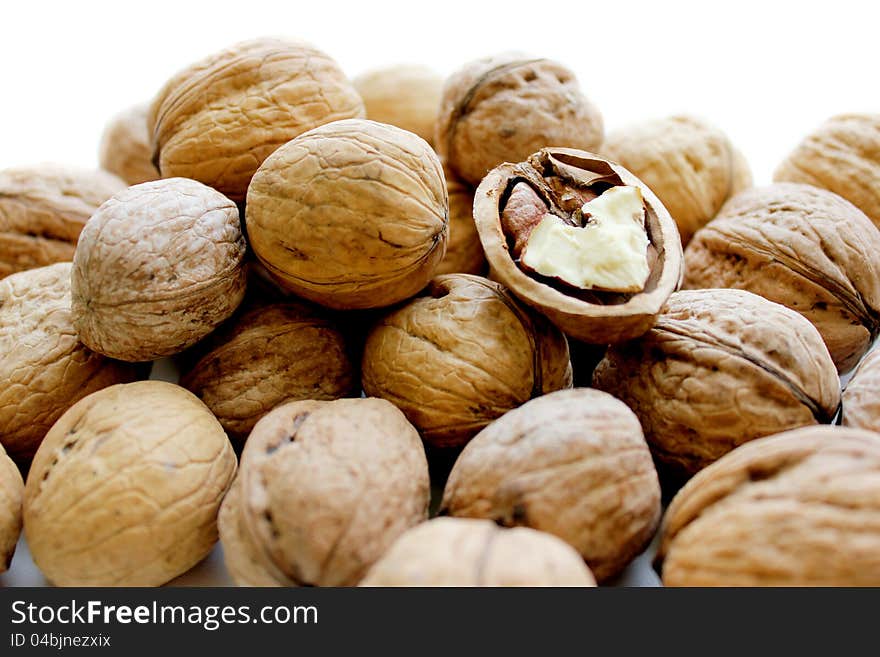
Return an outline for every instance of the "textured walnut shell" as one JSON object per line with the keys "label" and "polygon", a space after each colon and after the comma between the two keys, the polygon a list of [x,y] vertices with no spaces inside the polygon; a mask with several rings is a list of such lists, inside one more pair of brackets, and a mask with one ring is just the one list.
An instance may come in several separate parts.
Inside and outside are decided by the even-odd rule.
{"label": "textured walnut shell", "polygon": [[280,585],[348,586],[357,584],[367,570],[405,530],[426,518],[430,494],[427,464],[418,433],[392,404],[379,399],[344,399],[333,401],[299,401],[283,404],[262,418],[249,436],[242,457],[237,505],[239,528],[232,541],[224,544],[224,549],[235,553],[226,560],[250,565],[230,569],[239,584],[275,582]]}
{"label": "textured walnut shell", "polygon": [[540,149],[547,147],[565,147],[594,151],[601,145],[604,131],[601,115],[592,103],[585,98],[572,71],[560,64],[546,59],[534,59],[515,52],[473,61],[446,79],[437,123],[435,141],[438,153],[455,175],[476,187],[492,168],[506,162],[519,162]]}
{"label": "textured walnut shell", "polygon": [[835,427],[812,427],[794,430],[746,444],[699,473],[675,496],[664,518],[658,557],[665,586],[880,586],[880,435],[871,432]]}
{"label": "textured walnut shell", "polygon": [[148,106],[144,104],[129,108],[113,117],[107,125],[102,136],[99,147],[99,161],[102,168],[118,176],[130,185],[134,185],[159,179],[161,175],[152,161],[152,147],[147,127],[147,116]]}
{"label": "textured walnut shell", "polygon": [[779,183],[771,186],[745,191],[729,201],[714,220],[697,233],[685,252],[685,288],[735,288],[748,290],[799,312],[817,327],[839,371],[849,371],[867,350],[880,330],[880,264],[876,259],[880,249],[880,233],[863,213],[843,198],[825,190],[802,184]]}
{"label": "textured walnut shell", "polygon": [[426,284],[444,255],[447,241],[448,201],[442,166],[428,144],[414,134],[395,127],[366,120],[354,119],[325,125],[296,138],[273,153],[261,166],[249,188],[246,211],[247,230],[254,252],[278,282],[299,296],[336,309],[372,308],[390,305],[414,295]]}
{"label": "textured walnut shell", "polygon": [[363,100],[367,118],[376,121],[393,125],[416,134],[429,143],[433,142],[435,124],[443,86],[443,78],[432,70],[419,66],[399,65],[370,71],[355,78],[352,83]]}
{"label": "textured walnut shell", "polygon": [[874,349],[862,361],[851,377],[843,392],[842,399],[842,424],[846,426],[880,432],[880,350]]}
{"label": "textured walnut shell", "polygon": [[549,534],[522,527],[507,529],[485,520],[457,518],[437,518],[408,530],[371,569],[360,585],[365,586],[402,586],[433,587],[444,586],[491,587],[514,586],[518,587],[559,586],[594,587],[595,579],[576,551],[564,542]]}
{"label": "textured walnut shell", "polygon": [[625,402],[639,418],[655,458],[677,475],[691,475],[746,441],[802,426],[830,422],[839,404],[839,381],[834,364],[817,330],[798,313],[746,291],[709,289],[674,293],[653,328],[639,339],[612,346],[594,373],[593,384]]}
{"label": "textured walnut shell", "polygon": [[202,353],[196,362],[181,378],[181,384],[199,397],[217,417],[231,438],[243,440],[263,415],[282,402],[303,399],[330,400],[350,395],[355,389],[356,373],[340,330],[323,313],[299,303],[279,303],[256,308],[234,319],[210,336],[206,345],[197,347]]}
{"label": "textured walnut shell", "polygon": [[493,420],[536,396],[571,386],[572,374],[565,336],[542,317],[520,305],[501,285],[477,276],[454,274],[435,277],[422,295],[382,318],[370,332],[365,347],[362,365],[362,381],[365,394],[388,399],[399,407],[419,430],[426,443],[438,447],[460,446]]}
{"label": "textured walnut shell", "polygon": [[[636,337],[649,329],[666,300],[680,283],[682,268],[682,250],[675,223],[660,202],[644,184],[622,167],[590,153],[560,148],[548,148],[532,155],[525,163],[501,165],[488,174],[477,190],[474,205],[474,216],[482,245],[494,279],[499,280],[519,298],[545,315],[571,337],[593,344],[608,344]],[[635,294],[617,294],[574,290],[531,275],[520,268],[511,253],[512,242],[502,228],[501,215],[511,190],[517,183],[526,182],[552,207],[563,204],[568,194],[586,189],[597,180],[605,184],[638,186],[643,196],[646,209],[646,227],[654,258],[650,276],[643,291]]]}
{"label": "textured walnut shell", "polygon": [[506,414],[481,431],[465,447],[448,477],[440,510],[448,515],[489,519],[502,526],[524,526],[554,534],[576,548],[600,582],[617,574],[649,544],[660,518],[660,488],[657,474],[637,417],[624,403],[601,391],[585,388],[555,392],[535,399]]}
{"label": "textured walnut shell", "polygon": [[50,165],[0,170],[0,278],[15,272],[60,262],[72,260],[77,240],[87,220],[102,203],[126,186],[124,181],[107,172]]}
{"label": "textured walnut shell", "polygon": [[197,398],[179,386],[159,381],[145,381],[108,387],[79,401],[56,422],[37,451],[25,485],[24,514],[25,535],[35,563],[51,582],[65,586],[158,586],[187,571],[209,553],[217,539],[216,519],[221,501],[235,476],[236,456],[220,424]]}
{"label": "textured walnut shell", "polygon": [[263,38],[240,43],[190,66],[169,80],[153,101],[147,118],[154,148],[154,161],[164,177],[185,177],[200,181],[216,189],[235,201],[244,200],[250,180],[263,161],[282,144],[315,127],[335,120],[364,116],[363,102],[338,65],[324,53],[305,43]]}
{"label": "textured walnut shell", "polygon": [[107,386],[137,380],[140,371],[135,366],[106,358],[86,348],[77,338],[70,312],[70,263],[60,263],[14,274],[0,281],[0,441],[10,455],[21,461],[32,457],[44,436],[65,410],[83,397]]}
{"label": "textured walnut shell", "polygon": [[72,310],[74,324],[84,345],[100,353],[125,361],[145,361],[177,353],[201,339],[232,314],[244,295],[246,272],[243,263],[246,248],[236,206],[221,194],[196,181],[174,178],[136,185],[114,196],[100,207],[83,230],[73,262],[72,279]]}
{"label": "textured walnut shell", "polygon": [[483,274],[486,269],[486,262],[473,217],[473,191],[470,187],[447,174],[446,179],[449,202],[449,220],[448,229],[449,235],[446,253],[436,270],[435,275],[454,273]]}
{"label": "textured walnut shell", "polygon": [[683,244],[687,245],[694,233],[714,217],[725,201],[738,192],[751,186],[751,175],[747,162],[722,131],[700,119],[687,116],[675,116],[632,125],[608,134],[601,150],[603,154],[621,164],[642,180],[657,196],[676,222]]}
{"label": "textured walnut shell", "polygon": [[848,114],[831,118],[804,139],[778,168],[774,175],[774,180],[779,181],[804,183],[827,189],[845,198],[864,212],[876,224],[880,228],[880,114]]}
{"label": "textured walnut shell", "polygon": [[9,569],[12,560],[22,527],[22,504],[24,489],[24,483],[16,465],[6,454],[1,444],[0,447],[0,574]]}

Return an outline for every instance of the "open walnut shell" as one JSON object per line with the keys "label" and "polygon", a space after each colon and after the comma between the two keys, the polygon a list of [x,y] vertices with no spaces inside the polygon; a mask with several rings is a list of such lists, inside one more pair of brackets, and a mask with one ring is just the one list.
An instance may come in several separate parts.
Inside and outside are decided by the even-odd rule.
{"label": "open walnut shell", "polygon": [[22,504],[24,492],[24,484],[17,466],[6,454],[1,444],[0,446],[0,573],[5,572],[10,566],[21,531],[22,525]]}
{"label": "open walnut shell", "polygon": [[[593,344],[609,344],[637,337],[649,329],[669,296],[681,282],[683,255],[676,224],[658,199],[642,182],[621,166],[591,153],[565,148],[545,148],[518,164],[503,164],[489,173],[477,189],[474,206],[474,216],[484,251],[494,278],[501,282],[523,301],[540,311],[571,337]],[[513,190],[520,183],[525,183],[545,203],[547,211],[563,218],[579,211],[583,201],[610,187],[621,185],[638,187],[644,200],[650,274],[642,292],[620,293],[578,290],[558,281],[530,273],[521,268],[514,255],[521,237],[505,227],[502,216]]]}

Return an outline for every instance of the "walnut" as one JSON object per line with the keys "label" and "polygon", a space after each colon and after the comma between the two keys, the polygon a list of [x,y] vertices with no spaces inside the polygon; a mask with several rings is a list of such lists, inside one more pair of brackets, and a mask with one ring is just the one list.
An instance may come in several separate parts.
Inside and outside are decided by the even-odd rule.
{"label": "walnut", "polygon": [[655,459],[668,468],[669,477],[690,476],[746,441],[805,425],[831,422],[839,404],[839,380],[832,360],[817,330],[798,313],[746,291],[709,289],[673,293],[654,327],[639,339],[612,346],[594,373],[593,385],[624,401],[639,418]]}
{"label": "walnut", "polygon": [[24,484],[20,473],[16,465],[6,454],[1,444],[0,447],[0,574],[9,569],[12,560],[22,527],[22,515],[21,511],[24,488]]}
{"label": "walnut", "polygon": [[658,558],[665,586],[880,586],[880,436],[873,432],[835,427],[807,427],[755,441],[738,448],[695,476],[674,498],[664,518]]}
{"label": "walnut", "polygon": [[148,104],[131,107],[113,117],[104,130],[99,147],[99,160],[102,168],[118,176],[130,185],[156,180],[160,178],[160,173],[152,161],[152,147],[147,127],[147,118]]}
{"label": "walnut", "polygon": [[86,348],[78,339],[71,318],[70,263],[60,263],[14,274],[0,281],[0,442],[14,459],[25,460],[31,458],[48,430],[69,407],[85,396],[107,386],[136,380],[141,372],[133,365],[111,360]]}
{"label": "walnut", "polygon": [[216,189],[235,201],[244,201],[249,181],[263,161],[282,144],[315,127],[335,120],[364,116],[363,102],[338,65],[324,53],[305,43],[264,38],[240,43],[190,66],[170,79],[152,102],[148,117],[148,126],[154,146],[154,161],[164,177],[183,177],[195,179]]}
{"label": "walnut", "polygon": [[126,186],[124,181],[107,172],[49,165],[0,170],[0,278],[16,272],[72,259],[79,235],[91,214],[105,201]]}
{"label": "walnut", "polygon": [[563,586],[594,587],[595,579],[575,550],[561,540],[549,534],[522,527],[510,529],[502,528],[487,520],[455,518],[436,518],[411,529],[401,536],[370,570],[362,582],[361,586],[409,586],[432,587],[443,586],[496,587],[505,586],[530,587]]}
{"label": "walnut", "polygon": [[235,474],[236,456],[220,424],[197,398],[179,386],[158,380],[116,385],[91,394],[73,405],[48,432],[34,459],[25,485],[24,524],[26,538],[35,563],[52,583],[64,586],[158,586],[187,571],[210,552],[217,538],[216,519],[220,503]]}
{"label": "walnut", "polygon": [[455,175],[475,187],[491,169],[505,162],[519,162],[543,147],[561,146],[594,151],[602,144],[604,125],[600,113],[583,95],[573,72],[561,64],[545,59],[533,58],[517,53],[506,53],[471,62],[448,78],[445,83],[436,127],[435,144],[439,154]]}
{"label": "walnut", "polygon": [[441,164],[427,143],[415,135],[395,127],[366,120],[353,119],[331,123],[304,134],[278,149],[261,166],[249,188],[246,215],[247,230],[254,252],[279,283],[298,295],[334,309],[379,308],[406,299],[423,288],[444,256],[447,238],[448,200]]}
{"label": "walnut", "polygon": [[880,228],[880,114],[848,114],[833,117],[804,139],[777,169],[774,175],[774,181],[805,183],[829,190],[843,197],[860,209]]}
{"label": "walnut", "polygon": [[180,177],[135,185],[111,198],[98,209],[84,228],[74,257],[72,275],[72,310],[74,324],[83,343],[97,352],[125,361],[144,361],[174,354],[197,342],[234,311],[244,295],[246,273],[243,261],[246,249],[236,206],[221,194],[200,183]]}
{"label": "walnut", "polygon": [[535,396],[571,386],[572,374],[565,336],[541,316],[524,308],[499,284],[474,275],[453,274],[435,277],[422,295],[383,317],[368,334],[362,365],[362,381],[365,394],[392,400],[419,430],[426,443],[438,447],[459,447],[493,420]]}
{"label": "walnut", "polygon": [[876,349],[870,352],[862,361],[851,377],[843,392],[842,399],[842,424],[846,426],[880,432],[880,350]]}
{"label": "walnut", "polygon": [[683,245],[687,245],[694,233],[714,217],[725,201],[738,192],[751,186],[751,174],[746,160],[722,131],[700,119],[688,116],[674,116],[667,118],[648,121],[626,127],[609,134],[602,148],[602,154],[618,162],[640,178],[659,198],[677,224]]}
{"label": "walnut", "polygon": [[446,254],[435,271],[436,275],[453,273],[482,274],[486,271],[486,263],[479,237],[473,217],[473,208],[474,192],[469,186],[446,173],[446,180],[449,202],[449,219],[448,230],[449,234]]}
{"label": "walnut", "polygon": [[282,402],[300,399],[331,400],[354,393],[356,375],[342,333],[326,314],[299,303],[289,302],[258,307],[230,321],[195,349],[200,352],[197,362],[182,375],[181,384],[194,393],[208,406],[232,438],[243,441],[260,417]]}
{"label": "walnut", "polygon": [[746,191],[728,201],[714,220],[698,232],[686,250],[684,288],[737,288],[751,291],[799,312],[817,327],[839,371],[845,372],[851,369],[868,349],[880,330],[880,263],[876,263],[876,254],[880,253],[880,234],[863,213],[847,201],[828,191],[802,184],[781,183]]}
{"label": "walnut", "polygon": [[[567,334],[576,339],[595,344],[608,344],[639,336],[650,328],[668,297],[681,281],[682,251],[675,223],[651,191],[622,167],[586,152],[555,148],[542,150],[520,164],[505,164],[496,168],[485,178],[476,192],[474,216],[484,250],[493,275],[519,298],[544,314]],[[575,231],[588,225],[591,219],[583,214],[591,203],[618,189],[634,191],[642,196],[642,246],[641,259],[647,275],[640,291],[624,293],[601,289],[579,289],[558,278],[541,275],[522,266],[521,257],[535,227],[547,221],[563,222]],[[582,255],[602,255],[618,241],[617,232],[606,232],[597,245],[606,248],[585,248]],[[620,263],[594,263],[596,271],[615,272]]]}

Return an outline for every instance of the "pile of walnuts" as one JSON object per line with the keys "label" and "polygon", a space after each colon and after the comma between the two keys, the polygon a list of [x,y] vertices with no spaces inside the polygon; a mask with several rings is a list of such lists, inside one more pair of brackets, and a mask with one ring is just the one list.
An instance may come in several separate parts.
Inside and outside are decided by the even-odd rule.
{"label": "pile of walnuts", "polygon": [[803,141],[779,166],[775,183],[755,189],[745,157],[719,128],[690,115],[656,119],[605,134],[603,118],[566,65],[526,54],[506,53],[471,62],[445,79],[427,69],[401,65],[349,79],[332,58],[306,42],[255,38],[178,71],[151,100],[113,117],[100,141],[100,171],[45,165],[0,171],[0,573],[10,567],[22,530],[34,561],[51,584],[81,586],[162,585],[190,570],[220,542],[232,580],[244,586],[586,586],[611,583],[657,538],[656,567],[666,585],[880,585],[880,359],[871,350],[880,327],[880,114],[836,116]]}

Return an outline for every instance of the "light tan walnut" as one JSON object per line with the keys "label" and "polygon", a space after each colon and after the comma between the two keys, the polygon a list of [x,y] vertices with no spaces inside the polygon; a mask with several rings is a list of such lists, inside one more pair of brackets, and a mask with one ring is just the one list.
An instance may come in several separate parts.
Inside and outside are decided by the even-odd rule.
{"label": "light tan walnut", "polygon": [[486,262],[473,216],[474,192],[468,185],[452,177],[447,172],[446,179],[449,202],[449,235],[446,253],[436,270],[435,275],[454,273],[460,273],[482,275],[486,269]]}
{"label": "light tan walnut", "polygon": [[147,127],[147,117],[148,105],[144,104],[128,108],[111,119],[106,126],[99,145],[99,161],[102,168],[118,176],[130,185],[134,185],[159,179],[161,175],[152,161],[152,147]]}
{"label": "light tan walnut", "polygon": [[842,399],[842,424],[846,426],[880,432],[880,350],[874,349],[862,361],[851,377],[843,392]]}
{"label": "light tan walnut", "polygon": [[0,574],[8,570],[11,564],[22,527],[22,505],[24,489],[24,483],[17,466],[6,454],[1,444],[0,447]]}
{"label": "light tan walnut", "polygon": [[429,143],[433,142],[436,119],[442,93],[443,79],[440,75],[425,67],[408,65],[398,65],[367,72],[353,79],[353,85],[362,98],[366,109],[367,118],[376,121],[393,125],[416,134]]}

